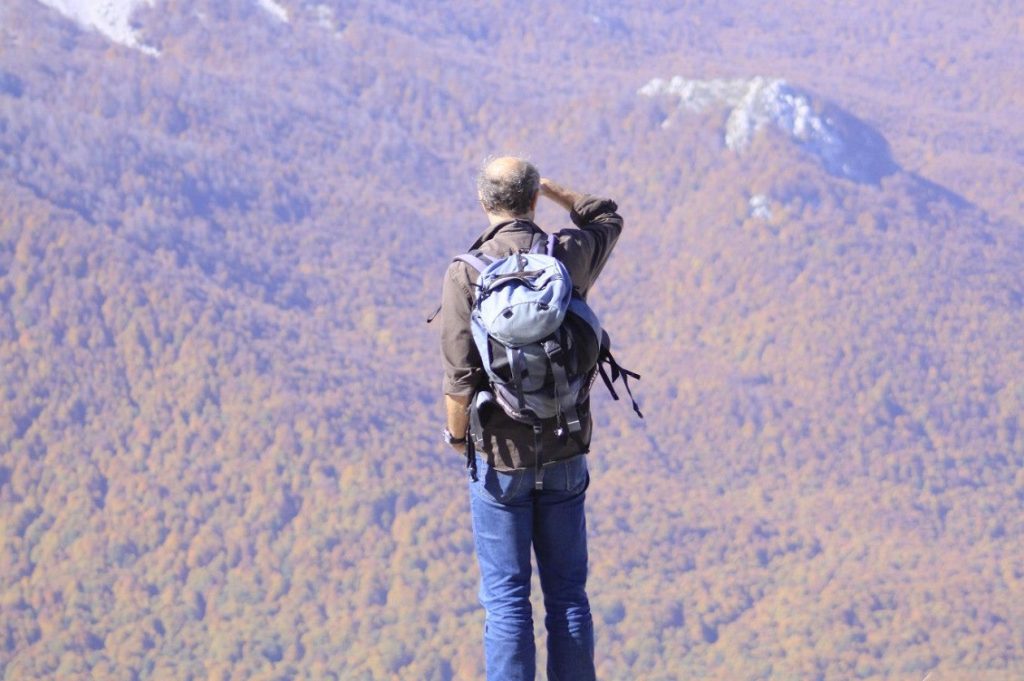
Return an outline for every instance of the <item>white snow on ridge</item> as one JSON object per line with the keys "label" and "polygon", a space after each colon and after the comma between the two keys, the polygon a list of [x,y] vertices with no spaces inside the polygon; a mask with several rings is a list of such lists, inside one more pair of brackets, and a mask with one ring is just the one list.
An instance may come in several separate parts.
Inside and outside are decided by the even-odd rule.
{"label": "white snow on ridge", "polygon": [[259,6],[273,17],[284,23],[289,23],[289,18],[287,9],[273,0],[257,0]]}
{"label": "white snow on ridge", "polygon": [[152,56],[158,56],[159,52],[155,48],[141,43],[130,23],[130,19],[136,8],[142,5],[154,6],[157,0],[38,0],[43,4],[52,8],[83,26],[94,29],[116,43],[137,49]]}
{"label": "white snow on ridge", "polygon": [[641,88],[638,93],[646,96],[671,95],[680,98],[680,108],[693,112],[702,111],[714,105],[726,105],[732,108],[726,124],[725,145],[732,150],[740,150],[747,146],[756,132],[767,125],[775,125],[798,141],[835,150],[843,144],[831,128],[831,122],[814,113],[809,95],[791,86],[783,80],[760,77],[745,79],[701,81],[685,79],[676,75],[669,82],[656,77]]}
{"label": "white snow on ridge", "polygon": [[[37,0],[42,4],[55,10],[86,28],[96,30],[113,42],[139,50],[152,56],[159,56],[159,51],[154,47],[141,43],[130,21],[132,15],[138,7],[145,5],[151,7],[156,5],[157,0]],[[284,23],[290,23],[287,9],[274,0],[256,0],[257,4],[272,17]]]}
{"label": "white snow on ridge", "polygon": [[[815,107],[812,95],[782,80],[762,77],[727,80],[691,80],[677,76],[667,81],[659,78],[653,79],[639,89],[638,94],[650,97],[668,96],[679,99],[679,110],[683,112],[699,112],[714,107],[729,108],[724,134],[724,143],[729,150],[740,151],[747,147],[757,132],[765,127],[774,126],[798,145],[818,158],[829,173],[862,182],[873,182],[898,169],[891,156],[887,142],[879,132],[850,114],[829,103]],[[671,118],[661,124],[667,128]]]}

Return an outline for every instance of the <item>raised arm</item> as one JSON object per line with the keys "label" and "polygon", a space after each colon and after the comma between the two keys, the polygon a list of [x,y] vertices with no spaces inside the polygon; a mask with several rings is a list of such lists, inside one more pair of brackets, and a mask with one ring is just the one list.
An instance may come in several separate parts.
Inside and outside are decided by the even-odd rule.
{"label": "raised arm", "polygon": [[569,269],[575,287],[581,295],[585,296],[602,270],[622,231],[623,219],[617,212],[618,208],[615,202],[609,199],[573,191],[547,178],[540,178],[540,194],[568,211],[571,219],[578,229],[561,230],[558,235],[560,257]]}
{"label": "raised arm", "polygon": [[572,211],[575,203],[583,198],[583,194],[568,189],[547,178],[540,178],[540,195],[552,201],[567,211]]}

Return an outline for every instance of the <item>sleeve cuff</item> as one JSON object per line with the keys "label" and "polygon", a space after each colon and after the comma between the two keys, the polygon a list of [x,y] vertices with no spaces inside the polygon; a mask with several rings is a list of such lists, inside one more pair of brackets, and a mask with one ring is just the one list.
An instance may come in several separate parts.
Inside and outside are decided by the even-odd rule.
{"label": "sleeve cuff", "polygon": [[470,397],[478,390],[479,384],[479,376],[474,372],[470,372],[464,380],[454,380],[446,375],[443,381],[443,394],[454,397]]}

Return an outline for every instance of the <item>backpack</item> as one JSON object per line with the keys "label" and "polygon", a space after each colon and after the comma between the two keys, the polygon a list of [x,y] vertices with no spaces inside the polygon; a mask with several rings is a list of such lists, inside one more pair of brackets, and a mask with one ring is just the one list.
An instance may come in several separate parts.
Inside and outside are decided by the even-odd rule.
{"label": "backpack", "polygon": [[475,473],[475,450],[485,444],[479,410],[490,402],[496,404],[513,420],[532,426],[537,466],[536,487],[542,487],[541,435],[544,422],[555,418],[555,434],[572,437],[581,431],[579,410],[589,395],[593,381],[599,373],[615,401],[619,399],[612,383],[621,377],[637,416],[644,418],[629,388],[628,378],[640,379],[640,375],[620,367],[610,353],[610,340],[592,309],[573,287],[567,268],[554,256],[555,235],[537,234],[529,250],[494,259],[477,250],[455,257],[479,271],[470,322],[473,338],[490,385],[477,393],[470,406],[470,441],[467,450],[467,466]]}

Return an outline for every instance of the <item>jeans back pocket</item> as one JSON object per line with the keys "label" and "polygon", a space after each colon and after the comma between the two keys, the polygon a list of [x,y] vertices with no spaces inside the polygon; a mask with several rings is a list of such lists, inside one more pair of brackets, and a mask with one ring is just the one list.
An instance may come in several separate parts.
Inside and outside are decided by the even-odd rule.
{"label": "jeans back pocket", "polygon": [[470,479],[470,485],[475,493],[487,496],[499,503],[506,504],[512,502],[523,487],[523,478],[533,472],[528,470],[520,470],[508,472],[499,472],[488,465],[486,460],[477,454],[477,481]]}

